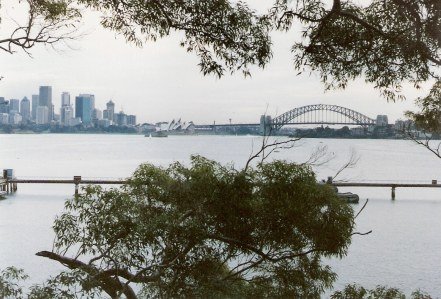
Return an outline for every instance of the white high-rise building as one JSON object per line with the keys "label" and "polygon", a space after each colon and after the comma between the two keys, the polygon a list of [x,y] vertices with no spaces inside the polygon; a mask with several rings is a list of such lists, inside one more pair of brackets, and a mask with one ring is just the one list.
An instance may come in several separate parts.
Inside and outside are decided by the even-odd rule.
{"label": "white high-rise building", "polygon": [[39,106],[37,107],[36,120],[36,124],[39,125],[45,124],[49,123],[49,108],[46,106]]}
{"label": "white high-rise building", "polygon": [[60,110],[60,120],[61,124],[66,125],[68,125],[70,120],[74,117],[73,109],[72,106],[68,105],[64,105],[66,106],[62,106]]}
{"label": "white high-rise building", "polygon": [[115,121],[114,116],[115,105],[113,101],[110,100],[106,105],[106,109],[107,108],[103,114],[104,118],[109,120],[113,122]]}
{"label": "white high-rise building", "polygon": [[23,121],[27,121],[30,119],[31,115],[31,110],[30,101],[26,98],[28,97],[25,97],[21,100],[20,105],[20,114],[22,115]]}
{"label": "white high-rise building", "polygon": [[70,93],[68,92],[62,92],[61,97],[61,104],[62,108],[64,106],[68,106],[72,105],[70,103]]}

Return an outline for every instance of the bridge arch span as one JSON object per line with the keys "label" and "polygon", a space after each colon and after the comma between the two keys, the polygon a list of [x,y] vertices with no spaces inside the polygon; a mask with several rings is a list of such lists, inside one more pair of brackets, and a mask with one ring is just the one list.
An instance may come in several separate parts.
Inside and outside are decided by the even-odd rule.
{"label": "bridge arch span", "polygon": [[271,125],[273,129],[278,130],[285,125],[293,123],[292,121],[302,115],[315,111],[328,111],[339,114],[345,117],[347,119],[344,121],[331,121],[327,119],[322,119],[319,121],[310,122],[312,121],[299,121],[294,123],[323,124],[338,124],[361,125],[374,125],[376,121],[361,113],[351,109],[344,107],[335,105],[317,104],[309,105],[296,108],[286,112],[276,117],[271,121]]}

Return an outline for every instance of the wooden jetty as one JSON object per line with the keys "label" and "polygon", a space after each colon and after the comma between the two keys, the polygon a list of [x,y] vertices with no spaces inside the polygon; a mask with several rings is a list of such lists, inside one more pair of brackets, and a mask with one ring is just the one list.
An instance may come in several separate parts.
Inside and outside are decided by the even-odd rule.
{"label": "wooden jetty", "polygon": [[[17,191],[17,184],[73,184],[75,187],[75,194],[79,195],[79,185],[120,185],[127,184],[129,181],[125,179],[102,180],[98,179],[84,179],[80,176],[74,176],[73,179],[19,179],[9,175],[4,170],[2,179],[0,176],[0,197],[13,192]],[[328,178],[327,184],[330,184],[336,187],[348,187],[391,188],[391,199],[395,201],[396,195],[395,197],[396,188],[441,188],[441,184],[438,184],[437,180],[433,180],[429,183],[380,183],[354,182],[333,182],[332,178]],[[9,172],[9,174],[13,174],[13,172]]]}
{"label": "wooden jetty", "polygon": [[332,182],[331,184],[336,187],[373,187],[377,188],[382,187],[391,188],[391,199],[395,201],[396,195],[395,197],[396,188],[441,188],[441,184],[438,184],[436,180],[432,180],[432,184],[418,183],[420,184],[414,183],[375,183],[353,182]]}
{"label": "wooden jetty", "polygon": [[17,184],[73,184],[75,187],[75,195],[78,195],[79,191],[79,184],[88,185],[120,185],[125,184],[129,181],[125,180],[110,180],[88,179],[84,179],[80,176],[74,176],[73,179],[19,179],[15,178],[7,181],[16,188],[12,191],[17,191]]}
{"label": "wooden jetty", "polygon": [[110,180],[88,179],[84,179],[80,176],[74,176],[73,179],[19,179],[15,177],[12,169],[4,169],[3,172],[3,177],[0,177],[0,198],[6,195],[17,191],[17,185],[20,184],[73,184],[75,187],[75,194],[78,195],[79,191],[79,184],[92,185],[120,185],[125,184],[129,181],[125,180]]}

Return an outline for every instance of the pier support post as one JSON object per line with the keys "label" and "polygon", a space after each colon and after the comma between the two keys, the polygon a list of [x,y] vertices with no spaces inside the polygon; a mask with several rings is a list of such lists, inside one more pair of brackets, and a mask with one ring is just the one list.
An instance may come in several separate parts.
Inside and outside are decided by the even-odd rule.
{"label": "pier support post", "polygon": [[391,199],[394,200],[395,200],[395,191],[396,187],[393,186],[391,192]]}
{"label": "pier support post", "polygon": [[81,176],[74,176],[75,192],[75,196],[78,196],[79,192],[79,185],[81,181]]}

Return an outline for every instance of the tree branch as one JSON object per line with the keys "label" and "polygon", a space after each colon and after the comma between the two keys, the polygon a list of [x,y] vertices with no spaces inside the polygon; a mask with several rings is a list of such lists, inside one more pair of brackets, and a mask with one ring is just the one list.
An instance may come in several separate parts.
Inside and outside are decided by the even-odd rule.
{"label": "tree branch", "polygon": [[[133,290],[130,286],[123,286],[120,281],[116,278],[111,276],[118,276],[123,278],[128,279],[135,276],[128,271],[124,269],[117,269],[119,270],[112,269],[101,271],[95,267],[87,264],[78,260],[59,255],[53,252],[46,251],[36,252],[37,256],[45,257],[55,261],[59,262],[70,269],[79,269],[87,273],[99,281],[100,281],[100,285],[105,292],[113,298],[116,298],[117,294],[121,292],[125,294],[128,299],[137,299],[137,297]],[[149,282],[154,280],[148,280],[147,277],[142,277],[142,282],[148,281]]]}

